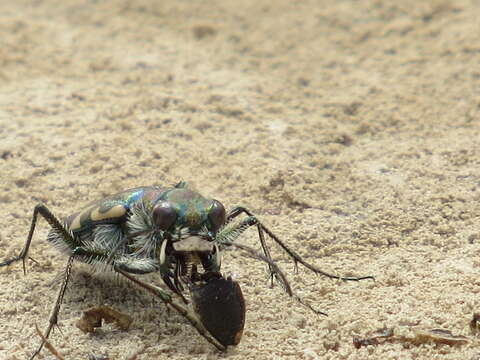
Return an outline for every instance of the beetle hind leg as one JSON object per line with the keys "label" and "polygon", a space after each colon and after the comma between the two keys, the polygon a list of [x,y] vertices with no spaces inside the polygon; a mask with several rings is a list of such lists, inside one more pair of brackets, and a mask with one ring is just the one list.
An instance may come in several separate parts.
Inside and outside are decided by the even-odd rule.
{"label": "beetle hind leg", "polygon": [[45,205],[40,203],[35,206],[33,213],[32,220],[29,233],[26,240],[23,248],[19,255],[7,260],[0,262],[0,266],[7,266],[15,262],[22,260],[24,273],[26,273],[26,260],[30,259],[35,262],[37,262],[28,256],[28,254],[38,217],[40,215],[45,218],[52,228],[52,229],[65,244],[65,245],[70,246],[76,247],[75,244],[77,243],[69,231],[62,223]]}

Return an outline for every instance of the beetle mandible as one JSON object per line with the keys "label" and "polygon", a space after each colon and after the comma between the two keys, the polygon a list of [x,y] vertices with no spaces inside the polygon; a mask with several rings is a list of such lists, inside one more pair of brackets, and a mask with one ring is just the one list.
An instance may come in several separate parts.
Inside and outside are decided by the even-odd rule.
{"label": "beetle mandible", "polygon": [[[45,218],[51,227],[47,240],[68,257],[61,287],[44,334],[46,340],[57,323],[61,304],[70,278],[74,260],[117,272],[158,297],[185,317],[205,339],[222,351],[228,346],[238,344],[242,335],[245,316],[245,306],[239,285],[230,278],[224,278],[220,273],[222,251],[230,247],[241,249],[247,256],[267,263],[271,281],[278,281],[289,295],[318,314],[327,315],[313,308],[294,293],[286,277],[272,258],[265,237],[266,233],[294,262],[295,266],[299,263],[315,273],[334,279],[358,281],[373,278],[372,276],[344,277],[327,273],[308,263],[264,225],[245,207],[235,207],[227,213],[224,207],[219,201],[207,198],[188,188],[185,182],[181,182],[172,187],[149,186],[130,189],[90,204],[81,211],[60,220],[42,203],[35,207],[28,237],[19,255],[0,263],[1,267],[22,260],[24,273],[30,247],[38,216]],[[236,241],[244,231],[252,226],[256,227],[263,254]],[[158,273],[172,294],[157,286],[143,282],[133,274]],[[45,344],[44,339],[30,359],[34,358]],[[192,307],[186,306],[191,299]],[[185,294],[186,287],[190,292]]]}

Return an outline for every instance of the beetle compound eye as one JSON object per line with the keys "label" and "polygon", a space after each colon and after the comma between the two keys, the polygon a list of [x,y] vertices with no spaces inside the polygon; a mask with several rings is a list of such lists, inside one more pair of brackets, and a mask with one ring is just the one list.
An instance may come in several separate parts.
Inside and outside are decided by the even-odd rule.
{"label": "beetle compound eye", "polygon": [[163,201],[157,204],[156,204],[153,210],[153,217],[154,223],[157,228],[161,230],[167,230],[175,223],[177,216],[176,210],[172,207],[170,203],[166,201]]}
{"label": "beetle compound eye", "polygon": [[225,223],[226,219],[226,211],[224,207],[219,201],[215,200],[214,199],[208,215],[208,218],[212,227],[211,231],[212,230],[215,234],[218,231],[221,226]]}

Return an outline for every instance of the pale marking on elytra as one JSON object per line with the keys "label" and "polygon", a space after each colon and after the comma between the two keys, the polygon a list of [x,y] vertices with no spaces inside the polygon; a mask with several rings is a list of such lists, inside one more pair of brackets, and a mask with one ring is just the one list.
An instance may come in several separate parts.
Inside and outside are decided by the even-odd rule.
{"label": "pale marking on elytra", "polygon": [[74,231],[80,228],[81,226],[80,220],[82,215],[83,215],[83,212],[81,212],[74,218],[69,227],[71,231]]}
{"label": "pale marking on elytra", "polygon": [[[115,205],[105,212],[100,212],[97,206],[90,214],[90,221],[100,221],[102,220],[121,217],[125,215],[126,211],[125,207],[122,205]],[[81,218],[83,217],[86,212],[90,211],[90,209],[83,211],[76,216],[71,223],[69,227],[70,230],[73,231],[80,229],[82,226],[81,222]]]}
{"label": "pale marking on elytra", "polygon": [[125,215],[126,211],[125,207],[122,205],[118,205],[111,207],[108,211],[104,212],[100,212],[98,207],[92,211],[92,212],[90,216],[92,221],[99,221],[112,218],[119,218]]}

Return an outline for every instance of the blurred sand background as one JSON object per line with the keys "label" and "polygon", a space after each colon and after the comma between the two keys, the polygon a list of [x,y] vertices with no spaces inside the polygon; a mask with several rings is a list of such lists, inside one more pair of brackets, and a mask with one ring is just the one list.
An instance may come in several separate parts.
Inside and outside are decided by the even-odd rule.
{"label": "blurred sand background", "polygon": [[[112,277],[91,275],[87,267],[77,264],[60,316],[61,332],[55,331],[50,340],[66,359],[87,359],[92,354],[121,359],[480,359],[479,338],[471,334],[468,324],[474,312],[480,311],[478,296],[480,289],[480,201],[480,3],[474,0],[386,1],[153,1],[3,0],[0,4],[0,260],[18,254],[27,235],[34,204],[44,202],[58,216],[68,215],[91,201],[130,187],[153,184],[168,185],[184,179],[203,194],[221,200],[227,208],[242,204],[254,211],[270,228],[310,262],[327,271],[349,275],[376,275],[376,282],[345,283],[314,276],[301,267],[297,276],[292,271],[292,264],[277,250],[273,252],[299,294],[330,317],[317,317],[281,292],[279,287],[269,289],[264,266],[235,252],[227,253],[222,270],[235,275],[243,290],[248,306],[246,327],[241,345],[221,355],[179,316],[131,285],[112,281]],[[38,344],[34,323],[44,328],[59,288],[55,279],[67,261],[44,241],[49,226],[41,220],[30,253],[39,264],[29,262],[26,277],[20,263],[0,270],[0,359],[25,359]],[[368,336],[383,326],[407,330],[410,326],[447,329],[470,340],[463,345],[412,344],[399,341],[355,349],[352,338]],[[94,335],[84,335],[75,325],[83,310],[102,303],[134,316],[135,322],[127,333],[106,325]],[[242,238],[246,244],[258,246],[254,229]],[[53,359],[45,349],[37,359]]]}

